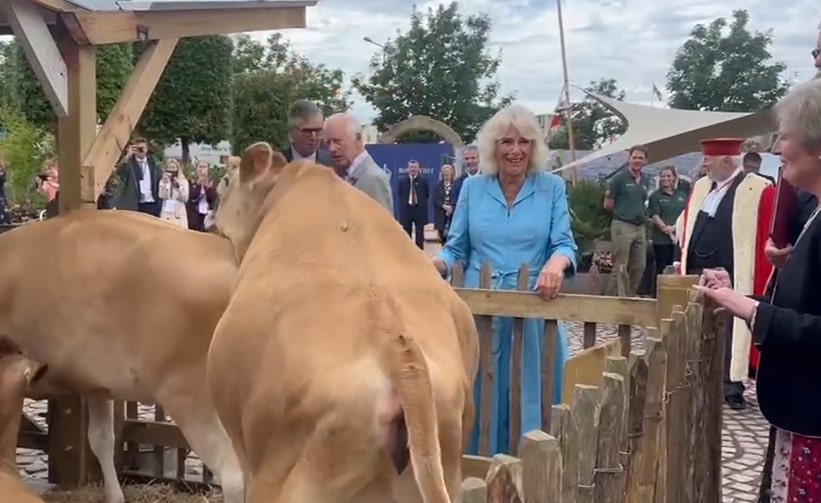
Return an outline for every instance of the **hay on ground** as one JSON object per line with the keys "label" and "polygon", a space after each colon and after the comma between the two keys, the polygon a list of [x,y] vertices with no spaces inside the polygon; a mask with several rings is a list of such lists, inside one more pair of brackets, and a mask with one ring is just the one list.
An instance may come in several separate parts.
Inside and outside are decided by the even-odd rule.
{"label": "hay on ground", "polygon": [[[222,503],[223,497],[216,492],[209,494],[188,494],[180,492],[165,484],[158,483],[143,485],[128,485],[124,486],[125,502],[130,503]],[[42,498],[48,503],[102,503],[104,499],[102,486],[94,485],[71,491],[56,491],[43,494]]]}

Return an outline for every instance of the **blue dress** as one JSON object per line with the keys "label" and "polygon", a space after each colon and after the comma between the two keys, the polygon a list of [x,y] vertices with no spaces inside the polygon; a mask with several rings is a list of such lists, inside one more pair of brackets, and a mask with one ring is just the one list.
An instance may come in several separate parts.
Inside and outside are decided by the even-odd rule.
{"label": "blue dress", "polygon": [[[559,176],[543,172],[536,172],[528,175],[513,204],[509,210],[496,175],[478,175],[466,179],[461,189],[451,224],[448,240],[438,257],[450,268],[457,262],[465,263],[464,284],[465,288],[479,288],[481,266],[487,262],[493,267],[492,289],[517,290],[518,268],[527,263],[530,270],[529,287],[533,288],[541,270],[551,256],[560,255],[567,257],[575,270],[577,249],[571,229],[565,183]],[[512,318],[496,318],[494,322],[494,331],[492,352],[496,379],[492,396],[490,443],[491,454],[509,452],[509,429],[510,369],[513,323]],[[521,430],[522,434],[541,428],[541,360],[544,320],[529,319],[524,322],[521,382]],[[557,353],[554,396],[556,404],[561,402],[562,380],[568,350],[565,329],[560,324],[557,348],[550,348]],[[475,387],[477,414],[469,453],[478,454],[479,438],[481,383],[477,376]]]}

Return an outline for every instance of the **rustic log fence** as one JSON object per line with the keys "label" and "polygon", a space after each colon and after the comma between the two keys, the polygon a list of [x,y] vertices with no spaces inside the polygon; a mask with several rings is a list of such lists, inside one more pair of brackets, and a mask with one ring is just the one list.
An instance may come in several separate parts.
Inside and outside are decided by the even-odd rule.
{"label": "rustic log fence", "polygon": [[[494,377],[490,357],[491,323],[494,316],[514,317],[511,387],[511,454],[491,456],[488,450],[490,396],[485,392],[480,401],[480,455],[463,457],[465,503],[512,503],[577,502],[684,503],[720,500],[723,336],[721,321],[690,288],[697,278],[682,276],[661,276],[658,300],[584,295],[563,295],[547,303],[531,292],[490,290],[491,267],[483,267],[479,289],[464,289],[462,269],[455,268],[452,281],[458,293],[474,312],[480,339],[480,373],[483,390],[490,390]],[[123,479],[136,481],[159,480],[192,489],[211,486],[215,482],[207,468],[196,479],[186,475],[187,442],[159,405],[154,408],[154,421],[140,420],[137,403],[116,403],[117,465]],[[583,323],[583,347],[589,351],[603,346],[597,342],[597,325],[617,325],[617,339],[618,351],[603,359],[594,380],[575,385],[563,404],[553,405],[554,351],[560,321]],[[543,419],[540,431],[520,432],[520,381],[523,323],[526,318],[545,319],[542,371]],[[49,415],[50,431],[62,433],[57,438],[27,420],[20,434],[20,446],[46,450],[50,455],[49,476],[55,483],[65,479],[66,470],[93,473],[90,466],[78,468],[60,462],[59,452],[86,441],[86,432],[70,417]],[[519,290],[527,290],[527,267],[519,270]],[[637,326],[644,331],[645,338],[634,348],[633,333]]]}

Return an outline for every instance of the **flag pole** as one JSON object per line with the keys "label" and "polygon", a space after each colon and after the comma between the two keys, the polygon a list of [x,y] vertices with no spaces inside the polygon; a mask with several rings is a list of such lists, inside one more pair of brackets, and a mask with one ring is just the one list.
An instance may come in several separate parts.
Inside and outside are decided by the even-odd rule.
{"label": "flag pole", "polygon": [[653,107],[654,105],[655,91],[656,88],[654,83],[652,83],[651,92],[650,107]]}
{"label": "flag pole", "polygon": [[[564,84],[563,88],[565,104],[565,116],[568,138],[568,144],[571,155],[571,162],[576,160],[574,136],[572,117],[572,108],[570,103],[569,82],[569,76],[566,52],[566,46],[565,42],[561,0],[557,0],[557,11],[559,32]],[[578,176],[576,167],[572,167],[571,180],[572,185],[576,185]]]}

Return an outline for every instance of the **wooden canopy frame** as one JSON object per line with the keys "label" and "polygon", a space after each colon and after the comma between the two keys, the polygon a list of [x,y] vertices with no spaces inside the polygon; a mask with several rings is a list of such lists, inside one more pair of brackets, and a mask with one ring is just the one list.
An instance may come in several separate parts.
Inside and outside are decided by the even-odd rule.
{"label": "wooden canopy frame", "polygon": [[[21,45],[58,119],[58,155],[61,165],[60,214],[80,208],[96,208],[96,202],[121,153],[126,146],[180,38],[256,31],[306,27],[306,8],[317,5],[317,0],[197,0],[193,1],[99,0],[0,0],[0,34],[14,34]],[[83,398],[69,397],[49,402],[49,480],[69,489],[100,478],[87,441],[87,411]],[[98,133],[96,105],[96,50],[99,45],[145,40],[149,45],[135,66],[115,106]]]}

